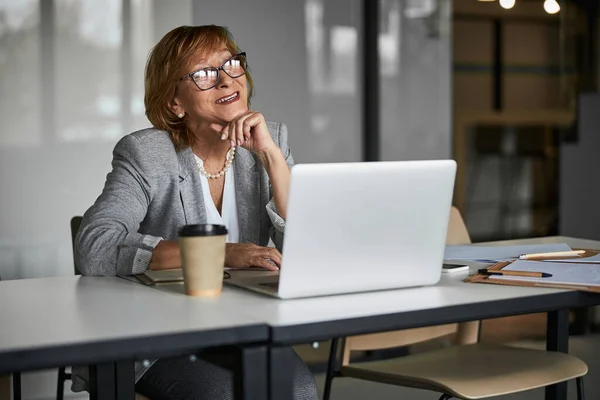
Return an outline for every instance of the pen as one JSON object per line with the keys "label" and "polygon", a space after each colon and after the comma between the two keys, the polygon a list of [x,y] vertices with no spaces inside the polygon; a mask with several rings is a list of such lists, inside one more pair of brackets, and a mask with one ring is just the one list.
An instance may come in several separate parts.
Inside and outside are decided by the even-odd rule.
{"label": "pen", "polygon": [[535,277],[539,278],[552,277],[552,274],[543,272],[527,271],[512,271],[496,270],[480,269],[478,272],[485,275],[499,275],[510,276],[531,277]]}
{"label": "pen", "polygon": [[575,250],[573,251],[563,251],[557,252],[539,253],[525,254],[519,255],[519,259],[525,260],[532,259],[541,259],[567,257],[576,257],[586,252],[583,250]]}

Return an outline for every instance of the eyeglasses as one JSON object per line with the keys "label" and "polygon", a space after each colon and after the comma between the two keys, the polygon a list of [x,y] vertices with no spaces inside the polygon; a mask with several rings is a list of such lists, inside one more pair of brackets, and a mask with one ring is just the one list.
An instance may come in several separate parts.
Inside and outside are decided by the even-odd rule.
{"label": "eyeglasses", "polygon": [[237,54],[227,60],[218,68],[210,67],[203,68],[192,72],[182,77],[180,80],[190,77],[200,90],[209,90],[216,86],[220,77],[220,71],[223,71],[232,78],[237,78],[245,74],[247,68],[246,53],[242,51],[242,53]]}

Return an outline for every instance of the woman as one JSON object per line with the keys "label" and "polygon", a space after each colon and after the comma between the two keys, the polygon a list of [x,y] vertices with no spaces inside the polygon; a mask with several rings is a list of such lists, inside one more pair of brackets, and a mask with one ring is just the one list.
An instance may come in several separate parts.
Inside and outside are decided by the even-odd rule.
{"label": "woman", "polygon": [[[226,267],[237,268],[254,266],[276,271],[281,263],[281,248],[286,215],[290,171],[293,160],[287,144],[286,125],[267,122],[261,114],[248,108],[253,88],[244,53],[240,52],[226,28],[215,26],[182,26],[166,34],[151,52],[146,66],[145,87],[146,115],[154,127],[127,135],[115,146],[111,171],[108,175],[103,192],[84,216],[76,241],[76,258],[78,267],[84,275],[129,275],[151,270],[177,268],[181,267],[177,230],[185,224],[214,223],[227,225]],[[152,399],[168,398],[231,399],[233,387],[231,373],[201,360],[193,363],[185,358],[155,361],[149,368],[136,364],[136,391]],[[317,399],[314,380],[305,364],[294,354],[296,377],[295,391],[297,399]],[[76,391],[85,389],[85,377],[77,374],[72,388]],[[266,247],[270,237],[279,249]]]}

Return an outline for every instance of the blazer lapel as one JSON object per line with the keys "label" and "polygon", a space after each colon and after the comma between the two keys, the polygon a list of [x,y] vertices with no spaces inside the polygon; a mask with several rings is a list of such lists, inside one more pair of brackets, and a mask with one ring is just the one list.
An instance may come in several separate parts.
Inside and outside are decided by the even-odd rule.
{"label": "blazer lapel", "polygon": [[253,155],[250,151],[238,146],[233,164],[235,179],[236,198],[238,209],[238,216],[240,232],[240,242],[245,242],[258,243],[260,234],[260,203],[259,176]]}
{"label": "blazer lapel", "polygon": [[196,164],[192,150],[189,147],[177,153],[179,164],[179,182],[180,195],[186,224],[201,224],[206,223],[206,213],[201,182],[196,168]]}

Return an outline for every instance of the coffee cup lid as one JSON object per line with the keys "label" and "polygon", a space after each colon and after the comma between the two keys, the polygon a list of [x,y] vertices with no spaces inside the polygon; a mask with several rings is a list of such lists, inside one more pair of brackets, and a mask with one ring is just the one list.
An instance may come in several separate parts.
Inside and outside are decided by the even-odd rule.
{"label": "coffee cup lid", "polygon": [[226,235],[228,232],[227,228],[223,225],[209,224],[195,224],[191,225],[186,225],[179,229],[179,236],[189,237],[198,236],[209,236]]}

